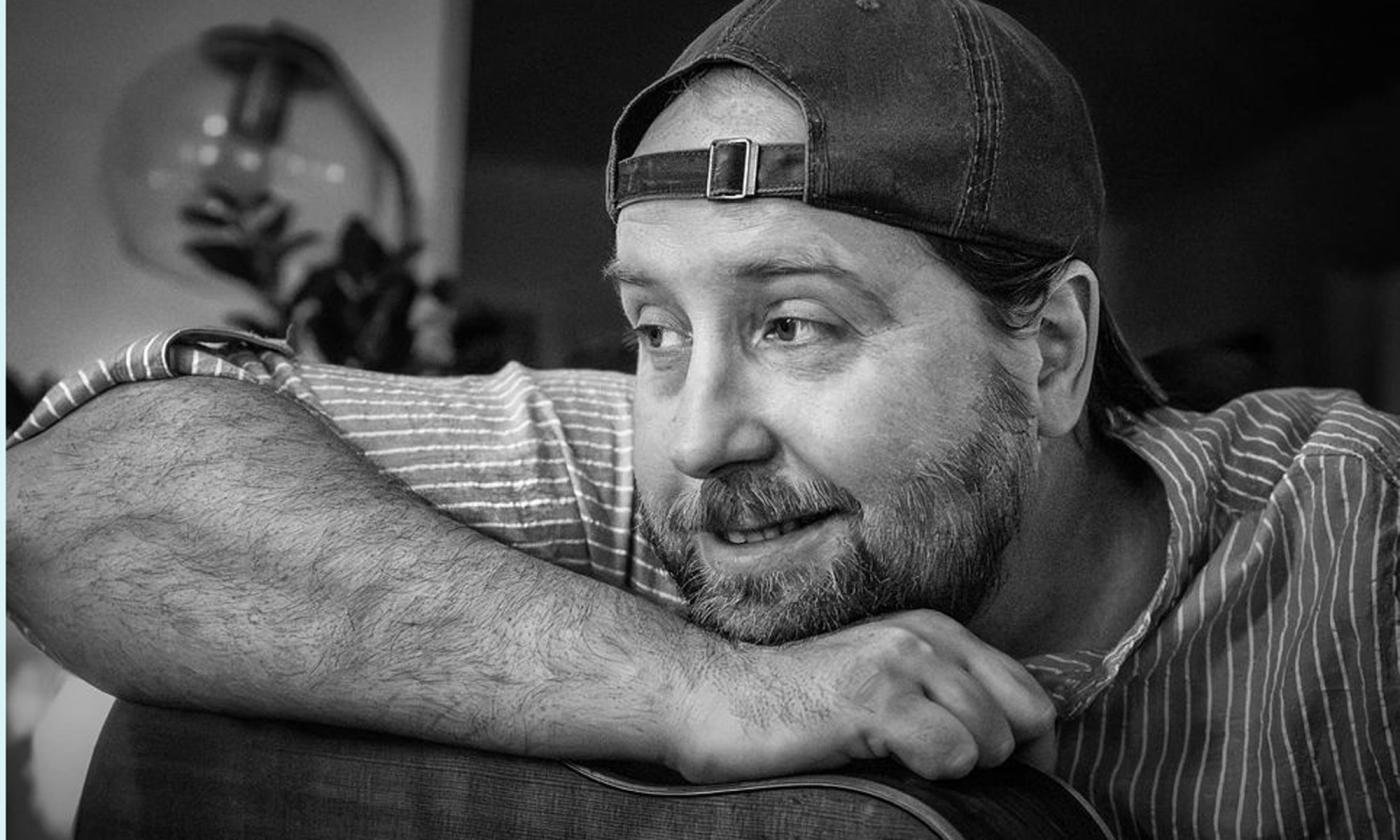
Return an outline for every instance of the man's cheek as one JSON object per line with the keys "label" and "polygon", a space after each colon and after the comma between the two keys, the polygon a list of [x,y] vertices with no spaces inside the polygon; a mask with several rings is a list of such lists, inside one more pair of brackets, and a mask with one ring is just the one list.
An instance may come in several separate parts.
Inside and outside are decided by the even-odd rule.
{"label": "man's cheek", "polygon": [[657,433],[656,426],[640,415],[636,419],[634,438],[633,463],[637,487],[645,493],[658,491],[668,473],[674,473],[667,458],[662,440],[663,436]]}

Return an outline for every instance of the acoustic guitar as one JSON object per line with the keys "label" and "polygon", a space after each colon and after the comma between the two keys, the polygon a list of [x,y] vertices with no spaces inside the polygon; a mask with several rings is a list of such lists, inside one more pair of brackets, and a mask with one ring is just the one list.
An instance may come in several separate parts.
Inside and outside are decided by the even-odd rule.
{"label": "acoustic guitar", "polygon": [[664,768],[613,762],[586,765],[516,757],[392,736],[316,725],[239,719],[211,714],[161,709],[118,701],[109,714],[91,763],[77,817],[76,838],[304,838],[308,840],[360,838],[434,839],[439,838],[868,838],[1111,838],[1106,826],[1080,796],[1055,778],[1019,763],[977,772],[962,780],[930,783],[890,762],[870,762],[836,772],[718,785],[691,785]]}

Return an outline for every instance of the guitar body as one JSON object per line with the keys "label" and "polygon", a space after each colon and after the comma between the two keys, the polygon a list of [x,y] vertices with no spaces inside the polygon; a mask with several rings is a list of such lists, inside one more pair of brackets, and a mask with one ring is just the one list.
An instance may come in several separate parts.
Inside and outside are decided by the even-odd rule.
{"label": "guitar body", "polygon": [[306,724],[245,720],[204,713],[159,709],[119,701],[114,705],[97,746],[79,808],[76,836],[82,838],[391,838],[426,840],[433,838],[786,838],[1091,838],[1111,836],[1086,803],[1056,779],[1019,764],[978,773],[957,782],[928,782],[890,763],[876,762],[839,772],[721,785],[690,785],[665,769],[618,763],[575,764],[523,758],[372,733]]}

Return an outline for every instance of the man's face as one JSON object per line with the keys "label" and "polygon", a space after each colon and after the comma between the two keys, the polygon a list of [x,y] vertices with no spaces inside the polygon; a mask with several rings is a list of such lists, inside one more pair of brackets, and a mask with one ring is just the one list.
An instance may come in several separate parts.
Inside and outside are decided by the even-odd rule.
{"label": "man's face", "polygon": [[[1022,348],[991,326],[973,292],[908,232],[781,198],[727,204],[700,200],[645,201],[624,208],[619,217],[616,259],[610,270],[639,343],[635,407],[635,465],[645,533],[691,603],[693,620],[738,638],[771,643],[811,635],[894,609],[933,607],[965,622],[985,601],[999,578],[997,554],[1014,531],[1036,451],[1030,414],[1035,384]],[[700,124],[697,137],[673,137],[674,148],[703,147],[716,133]]]}

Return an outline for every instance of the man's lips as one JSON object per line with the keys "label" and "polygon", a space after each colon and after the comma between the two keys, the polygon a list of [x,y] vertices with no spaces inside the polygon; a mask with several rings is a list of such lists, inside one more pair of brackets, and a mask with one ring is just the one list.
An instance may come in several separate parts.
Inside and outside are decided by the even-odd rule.
{"label": "man's lips", "polygon": [[790,567],[816,568],[837,551],[845,516],[837,511],[829,511],[824,513],[766,522],[762,524],[730,521],[724,529],[702,530],[693,536],[698,561],[718,575],[749,575]]}
{"label": "man's lips", "polygon": [[760,527],[719,529],[714,532],[719,539],[732,545],[742,545],[770,541],[786,535],[812,524],[827,517],[829,513],[820,513],[785,519]]}

